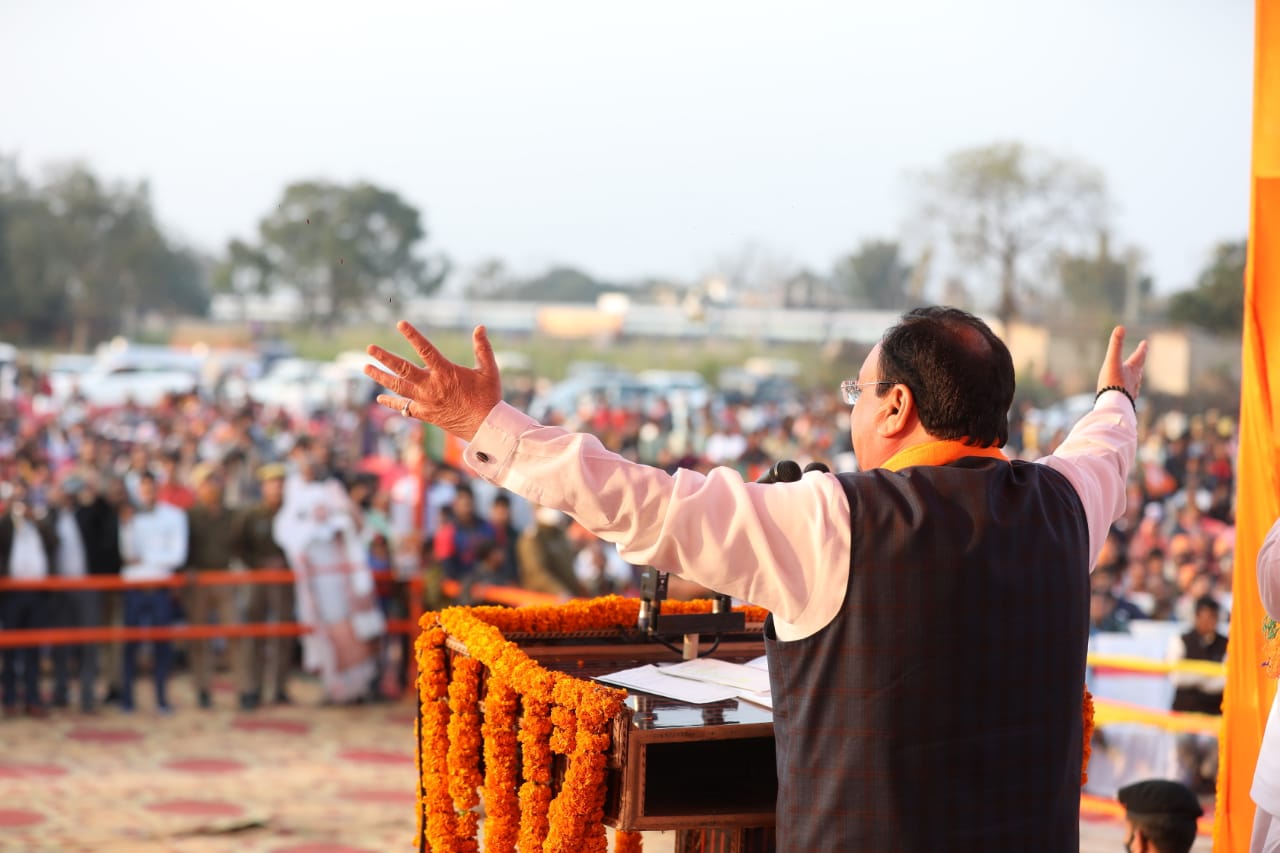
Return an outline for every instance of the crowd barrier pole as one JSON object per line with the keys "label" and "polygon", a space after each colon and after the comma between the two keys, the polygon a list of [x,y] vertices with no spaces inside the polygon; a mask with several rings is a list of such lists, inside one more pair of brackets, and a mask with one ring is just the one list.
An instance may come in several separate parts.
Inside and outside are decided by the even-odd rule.
{"label": "crowd barrier pole", "polygon": [[1129,723],[1144,725],[1179,734],[1200,734],[1217,736],[1221,734],[1222,716],[1216,715],[1158,710],[1132,704],[1094,697],[1094,713],[1095,725],[1099,727],[1109,725]]}
{"label": "crowd barrier pole", "polygon": [[[222,570],[197,570],[193,579],[181,572],[164,579],[125,579],[117,575],[89,575],[82,578],[68,578],[52,577],[40,580],[26,580],[0,577],[0,593],[7,591],[73,591],[82,590],[119,591],[135,589],[180,588],[195,586],[251,585],[264,584],[291,584],[295,582],[295,574],[288,569]],[[385,572],[374,573],[377,580],[389,575]]]}
{"label": "crowd barrier pole", "polygon": [[[216,638],[255,638],[304,635],[314,630],[309,626],[293,622],[243,623],[223,625],[182,625],[162,627],[131,627],[109,626],[69,628],[9,629],[0,631],[0,649],[41,646],[94,644],[101,643],[197,640]],[[80,579],[54,578],[31,580],[0,578],[0,594],[9,591],[36,591],[63,592],[92,590],[103,591],[122,591],[146,589],[183,589],[199,586],[294,584],[296,575],[287,569],[197,571],[193,577],[182,574],[163,579],[127,580],[115,575],[90,575]],[[416,635],[421,611],[421,580],[410,580],[409,585],[411,595],[410,618],[387,620],[387,633]],[[375,582],[392,578],[389,572],[374,572]]]}
{"label": "crowd barrier pole", "polygon": [[[565,599],[557,595],[498,585],[475,584],[471,591],[472,597],[480,601],[514,607],[544,605],[556,605],[564,603]],[[464,589],[459,581],[447,579],[441,582],[441,591],[447,596],[456,600]]]}
{"label": "crowd barrier pole", "polygon": [[1226,678],[1226,664],[1218,662],[1198,660],[1181,660],[1173,663],[1134,656],[1091,654],[1087,655],[1087,664],[1096,671],[1127,672],[1147,674],[1165,674],[1176,672],[1200,675],[1210,677]]}
{"label": "crowd barrier pole", "polygon": [[[68,628],[6,629],[0,632],[0,649],[40,646],[133,642],[196,640],[215,638],[254,638],[304,635],[313,630],[310,626],[292,622],[274,623],[243,623],[228,625],[183,625],[163,627],[125,627],[111,626]],[[38,580],[0,578],[0,594],[9,591],[119,591],[168,588],[179,590],[195,586],[290,584],[295,582],[295,573],[286,569],[197,571],[193,577],[182,574],[163,579],[126,580],[116,575],[91,575],[77,579],[55,577]],[[523,606],[561,603],[558,596],[509,587],[476,584],[471,593],[477,600],[508,606]],[[417,635],[423,611],[424,579],[420,573],[407,581],[409,596],[407,619],[388,619],[386,633]],[[458,581],[444,580],[441,591],[452,598],[461,595],[462,587]],[[374,572],[375,581],[395,580],[390,572]],[[411,655],[411,668],[416,667],[416,656]]]}
{"label": "crowd barrier pole", "polygon": [[[258,638],[306,635],[314,630],[311,626],[290,622],[286,623],[241,623],[225,625],[179,625],[164,627],[106,627],[17,629],[0,631],[0,649],[39,646],[96,644],[106,643],[199,640],[218,638]],[[387,621],[387,634],[417,634],[417,624],[408,619]]]}

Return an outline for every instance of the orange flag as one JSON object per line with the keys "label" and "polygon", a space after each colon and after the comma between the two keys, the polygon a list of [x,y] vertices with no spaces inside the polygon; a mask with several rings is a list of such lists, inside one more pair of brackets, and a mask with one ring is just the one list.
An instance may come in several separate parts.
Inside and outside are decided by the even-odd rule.
{"label": "orange flag", "polygon": [[1256,579],[1256,557],[1263,538],[1280,513],[1280,335],[1280,5],[1270,0],[1256,0],[1254,103],[1252,151],[1250,227],[1246,269],[1242,383],[1236,512],[1237,530],[1229,652],[1213,849],[1219,853],[1248,853],[1254,810],[1250,792],[1257,754],[1277,683],[1262,669],[1262,611]]}

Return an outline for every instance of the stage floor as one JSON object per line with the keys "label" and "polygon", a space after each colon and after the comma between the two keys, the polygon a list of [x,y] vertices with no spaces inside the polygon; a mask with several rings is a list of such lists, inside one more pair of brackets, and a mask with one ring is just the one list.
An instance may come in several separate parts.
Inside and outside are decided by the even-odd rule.
{"label": "stage floor", "polygon": [[[188,680],[179,677],[173,686],[174,715],[161,717],[151,710],[149,691],[142,687],[139,712],[128,716],[111,707],[94,716],[55,711],[48,719],[0,718],[0,851],[93,851],[97,853],[369,853],[411,849],[416,778],[413,751],[413,701],[345,708],[318,707],[316,685],[299,681],[294,694],[297,704],[245,714],[233,709],[234,697],[227,684],[215,693],[215,710],[197,710]],[[1123,848],[1124,831],[1122,823],[1083,821],[1081,851],[1110,853]],[[666,853],[674,847],[672,833],[646,833],[647,853]],[[1195,850],[1210,851],[1209,839],[1202,839]]]}

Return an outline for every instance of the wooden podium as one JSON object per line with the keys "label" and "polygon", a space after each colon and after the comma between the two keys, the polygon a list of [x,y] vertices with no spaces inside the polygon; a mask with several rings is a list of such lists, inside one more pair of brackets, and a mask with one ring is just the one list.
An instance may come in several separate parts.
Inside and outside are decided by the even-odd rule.
{"label": "wooden podium", "polygon": [[[773,853],[777,780],[772,713],[767,708],[737,699],[699,705],[631,691],[613,725],[605,803],[605,824],[624,831],[676,831],[676,853]],[[661,645],[644,639],[613,637],[565,639],[550,643],[539,637],[517,638],[522,650],[545,667],[585,678],[649,663],[676,662],[680,658]],[[758,634],[721,643],[712,658],[744,663],[765,653]]]}

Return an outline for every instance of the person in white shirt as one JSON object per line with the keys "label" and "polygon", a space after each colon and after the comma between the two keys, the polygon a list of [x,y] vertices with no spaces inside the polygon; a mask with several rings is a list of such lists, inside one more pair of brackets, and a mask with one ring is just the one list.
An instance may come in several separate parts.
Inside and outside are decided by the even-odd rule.
{"label": "person in white shirt", "polygon": [[[1251,795],[1256,807],[1251,849],[1252,853],[1280,853],[1280,692],[1278,692],[1272,706],[1257,760]],[[1272,620],[1280,621],[1280,519],[1272,527],[1260,549],[1257,562],[1257,576],[1261,601],[1265,610]]]}
{"label": "person in white shirt", "polygon": [[[48,577],[56,555],[57,541],[51,517],[40,507],[31,506],[25,485],[18,483],[14,487],[7,513],[0,517],[0,575],[17,580],[40,581]],[[21,705],[31,716],[43,716],[46,708],[39,692],[40,649],[36,646],[22,648],[5,648],[3,655],[3,705],[7,715],[17,714]],[[5,590],[0,597],[0,620],[6,630],[49,628],[48,594],[44,590]],[[23,677],[24,695],[20,704],[17,686],[19,670]]]}
{"label": "person in white shirt", "polygon": [[[126,580],[139,582],[168,579],[187,562],[188,528],[186,515],[182,510],[156,500],[157,485],[154,475],[145,471],[138,479],[138,502],[131,512],[122,515],[120,537],[123,566],[120,574]],[[169,587],[140,587],[126,591],[124,605],[126,627],[167,627],[173,624],[173,595]],[[172,660],[172,642],[165,640],[154,641],[154,671],[157,708],[164,714],[171,710],[166,697],[166,686]],[[126,713],[135,710],[133,690],[139,642],[130,642],[125,644],[121,707]]]}

